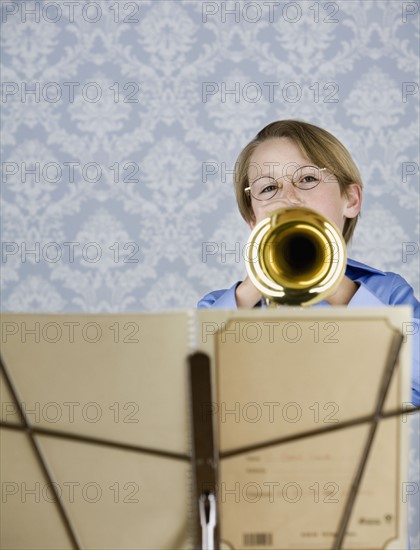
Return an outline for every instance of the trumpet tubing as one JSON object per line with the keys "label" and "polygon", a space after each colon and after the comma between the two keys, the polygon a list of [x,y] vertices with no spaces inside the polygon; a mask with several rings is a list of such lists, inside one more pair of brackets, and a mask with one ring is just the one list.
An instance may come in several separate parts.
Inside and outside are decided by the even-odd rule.
{"label": "trumpet tubing", "polygon": [[338,228],[324,216],[310,209],[304,208],[284,208],[276,211],[256,225],[248,240],[246,267],[251,280],[265,297],[268,305],[278,304],[291,305],[309,305],[323,300],[336,290],[344,276],[346,264],[346,245]]}

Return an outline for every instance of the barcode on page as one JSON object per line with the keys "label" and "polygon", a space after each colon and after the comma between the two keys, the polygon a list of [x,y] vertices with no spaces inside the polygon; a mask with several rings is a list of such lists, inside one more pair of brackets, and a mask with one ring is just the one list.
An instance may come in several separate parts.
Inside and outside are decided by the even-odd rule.
{"label": "barcode on page", "polygon": [[265,546],[272,545],[272,533],[247,533],[243,535],[244,546]]}

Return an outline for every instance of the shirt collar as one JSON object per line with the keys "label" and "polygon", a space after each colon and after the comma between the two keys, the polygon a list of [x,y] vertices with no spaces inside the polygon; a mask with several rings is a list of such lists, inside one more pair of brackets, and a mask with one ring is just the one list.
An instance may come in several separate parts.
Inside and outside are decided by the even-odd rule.
{"label": "shirt collar", "polygon": [[382,271],[357,261],[347,258],[347,266],[346,273],[350,272],[348,271],[353,271],[373,273],[382,275],[386,275],[386,273]]}

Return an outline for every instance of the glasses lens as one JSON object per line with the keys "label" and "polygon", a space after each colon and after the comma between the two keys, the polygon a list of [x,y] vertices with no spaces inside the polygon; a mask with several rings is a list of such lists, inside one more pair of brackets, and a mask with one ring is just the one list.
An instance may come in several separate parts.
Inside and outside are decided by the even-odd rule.
{"label": "glasses lens", "polygon": [[270,200],[276,194],[278,189],[278,185],[274,179],[269,177],[262,177],[251,184],[250,188],[251,194],[254,199],[262,201],[266,200]]}
{"label": "glasses lens", "polygon": [[322,174],[321,170],[315,166],[309,165],[298,168],[293,175],[293,184],[300,189],[306,190],[311,189],[315,187],[319,184],[321,180]]}

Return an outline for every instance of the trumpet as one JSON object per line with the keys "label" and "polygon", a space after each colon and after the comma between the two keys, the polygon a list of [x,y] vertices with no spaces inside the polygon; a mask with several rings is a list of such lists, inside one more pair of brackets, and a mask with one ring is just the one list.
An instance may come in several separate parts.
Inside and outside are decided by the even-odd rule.
{"label": "trumpet", "polygon": [[316,211],[306,208],[286,208],[275,211],[257,224],[251,233],[246,246],[246,268],[249,276],[256,288],[262,293],[268,306],[285,305],[310,305],[323,300],[335,291],[344,277],[346,265],[346,245],[340,231],[335,224]]}

